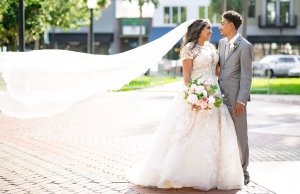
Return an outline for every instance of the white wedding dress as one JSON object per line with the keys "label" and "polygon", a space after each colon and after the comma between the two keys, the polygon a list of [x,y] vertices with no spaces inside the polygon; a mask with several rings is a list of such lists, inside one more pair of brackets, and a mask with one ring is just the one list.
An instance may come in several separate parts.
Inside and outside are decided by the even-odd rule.
{"label": "white wedding dress", "polygon": [[[224,104],[219,108],[212,108],[211,110],[199,111],[194,114],[189,104],[183,98],[183,94],[179,93],[172,102],[169,110],[156,131],[150,150],[144,161],[132,167],[127,173],[127,180],[132,183],[144,186],[154,186],[160,188],[174,188],[191,187],[202,190],[208,190],[214,188],[227,190],[232,189],[240,189],[243,185],[243,171],[241,165],[235,129],[232,119],[226,106]],[[216,81],[215,71],[218,60],[218,56],[214,47],[208,43],[201,47],[197,45],[193,50],[191,47],[194,43],[188,43],[183,49],[182,59],[193,59],[192,78],[203,77],[212,78]],[[194,124],[189,130],[190,123]]]}

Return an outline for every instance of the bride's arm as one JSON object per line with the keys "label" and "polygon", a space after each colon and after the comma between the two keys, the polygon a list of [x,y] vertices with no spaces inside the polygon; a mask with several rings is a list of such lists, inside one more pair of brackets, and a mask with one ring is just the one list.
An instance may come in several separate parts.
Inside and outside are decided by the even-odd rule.
{"label": "bride's arm", "polygon": [[190,83],[191,79],[191,73],[193,64],[193,60],[191,59],[186,59],[182,61],[183,74],[184,78],[184,82],[185,84]]}

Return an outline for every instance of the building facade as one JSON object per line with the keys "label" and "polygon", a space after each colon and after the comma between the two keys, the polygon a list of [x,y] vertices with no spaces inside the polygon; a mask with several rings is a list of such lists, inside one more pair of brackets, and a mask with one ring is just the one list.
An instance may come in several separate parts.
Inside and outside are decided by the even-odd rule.
{"label": "building facade", "polygon": [[299,55],[300,53],[300,8],[300,0],[250,0],[249,7],[248,21],[247,30],[247,38],[254,46],[254,56],[256,61],[262,58],[263,56],[271,54],[290,54]]}
{"label": "building facade", "polygon": [[[211,37],[211,42],[216,45],[221,38],[220,33],[218,29],[220,21],[220,15],[213,14],[210,6],[211,0],[190,0],[186,1],[178,0],[161,0],[158,6],[155,10],[154,13],[152,25],[152,29],[150,33],[148,41],[150,42],[160,37],[174,29],[177,26],[182,23],[191,19],[197,19],[201,18],[205,19],[209,19],[212,24],[213,33]],[[169,51],[165,57],[169,59],[176,60],[179,58],[180,45],[182,40],[181,40]]]}
{"label": "building facade", "polygon": [[[94,21],[94,50],[95,54],[115,54],[117,49],[116,46],[115,36],[116,26],[116,21],[115,17],[116,13],[116,1],[111,1],[111,4],[106,8],[101,11],[101,17]],[[61,29],[50,29],[48,34],[49,44],[46,44],[46,48],[55,49],[59,49],[70,50],[80,52],[87,52],[87,47],[89,27],[83,27],[77,30],[71,28],[70,31],[65,31]]]}
{"label": "building facade", "polygon": [[[132,2],[121,0],[117,0],[116,9],[116,18],[117,22],[116,37],[117,53],[121,53],[135,48],[139,46],[139,42],[138,41],[140,33],[139,19],[140,13],[138,4],[138,0],[132,0]],[[143,44],[147,43],[147,42],[152,25],[152,20],[154,9],[154,5],[150,3],[151,4],[145,4],[142,8],[142,40]]]}

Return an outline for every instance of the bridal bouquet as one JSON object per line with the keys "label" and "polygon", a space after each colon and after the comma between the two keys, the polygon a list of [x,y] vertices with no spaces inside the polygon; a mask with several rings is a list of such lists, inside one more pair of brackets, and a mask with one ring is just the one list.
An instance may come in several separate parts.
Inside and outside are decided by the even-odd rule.
{"label": "bridal bouquet", "polygon": [[219,95],[217,91],[218,87],[211,78],[206,79],[202,78],[197,78],[193,80],[190,83],[183,86],[184,98],[190,104],[199,106],[201,110],[205,110],[210,109],[214,106],[218,108],[220,107],[223,101],[223,98]]}

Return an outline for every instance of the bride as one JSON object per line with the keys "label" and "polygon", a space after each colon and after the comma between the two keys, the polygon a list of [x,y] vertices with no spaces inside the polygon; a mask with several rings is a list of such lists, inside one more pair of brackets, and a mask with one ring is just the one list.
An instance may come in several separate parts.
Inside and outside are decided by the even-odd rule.
{"label": "bride", "polygon": [[[22,118],[46,117],[64,111],[76,103],[96,93],[117,89],[143,73],[177,43],[186,31],[185,42],[181,52],[183,62],[184,80],[186,84],[192,79],[202,76],[217,81],[216,70],[218,62],[218,55],[214,47],[208,42],[212,33],[211,25],[207,22],[202,20],[189,20],[162,37],[152,42],[127,52],[109,56],[102,56],[59,50],[42,50],[23,53],[0,53],[0,71],[6,84],[7,93],[0,95],[0,112],[6,116]],[[209,110],[198,110],[194,120],[191,115],[196,111],[183,99],[183,94],[178,94],[174,100],[169,111],[158,128],[151,148],[145,160],[128,171],[127,178],[132,183],[145,186],[155,186],[161,188],[171,188],[192,187],[203,190],[208,190],[213,188],[224,189],[237,189],[243,186],[243,171],[241,165],[236,135],[233,122],[226,106]],[[188,127],[193,122],[192,128]]]}
{"label": "bride", "polygon": [[[174,99],[169,110],[156,131],[152,146],[145,160],[141,163],[137,164],[127,172],[127,180],[132,183],[144,186],[155,186],[159,188],[173,188],[192,187],[197,189],[206,190],[214,188],[227,190],[232,189],[240,189],[243,185],[243,171],[241,165],[235,128],[227,107],[223,105],[219,108],[214,107],[210,110],[198,110],[194,122],[192,117],[193,108],[199,109],[199,107],[191,107],[184,98],[184,95],[180,93]],[[188,83],[193,79],[200,77],[207,78],[211,78],[217,83],[217,78],[216,74],[218,61],[218,55],[215,48],[208,42],[212,33],[212,27],[206,20],[196,20],[189,26],[186,34],[181,52],[184,76],[184,82]],[[188,131],[188,129],[192,121],[192,127],[186,135],[183,131]]]}

